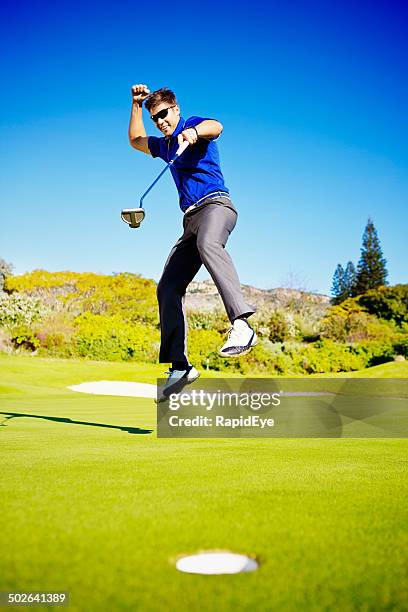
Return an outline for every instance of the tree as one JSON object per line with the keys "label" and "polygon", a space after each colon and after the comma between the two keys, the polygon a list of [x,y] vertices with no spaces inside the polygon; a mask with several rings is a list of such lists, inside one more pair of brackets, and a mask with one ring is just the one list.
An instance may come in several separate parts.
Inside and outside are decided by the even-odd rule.
{"label": "tree", "polygon": [[8,263],[3,259],[0,256],[0,291],[2,291],[4,286],[4,282],[6,278],[12,274],[13,266],[12,264]]}
{"label": "tree", "polygon": [[283,312],[279,310],[273,310],[268,322],[269,332],[269,340],[272,342],[280,342],[282,343],[289,338],[289,329],[288,322]]}
{"label": "tree", "polygon": [[344,282],[345,290],[347,293],[347,297],[351,297],[355,295],[356,275],[356,270],[354,265],[352,261],[349,261],[345,269],[344,274]]}
{"label": "tree", "polygon": [[383,257],[382,251],[377,233],[372,220],[369,217],[363,236],[363,241],[360,259],[357,268],[356,280],[353,295],[359,295],[367,291],[387,284],[386,280],[388,273],[386,266],[386,261]]}
{"label": "tree", "polygon": [[379,318],[391,321],[395,321],[398,325],[408,324],[408,284],[399,284],[392,287],[387,287],[383,286],[375,290],[371,290],[365,294],[359,296],[357,302],[369,312]]}
{"label": "tree", "polygon": [[345,283],[345,272],[341,264],[338,264],[333,276],[332,287],[331,291],[333,296],[332,300],[333,304],[339,304],[343,301],[348,297],[346,284]]}

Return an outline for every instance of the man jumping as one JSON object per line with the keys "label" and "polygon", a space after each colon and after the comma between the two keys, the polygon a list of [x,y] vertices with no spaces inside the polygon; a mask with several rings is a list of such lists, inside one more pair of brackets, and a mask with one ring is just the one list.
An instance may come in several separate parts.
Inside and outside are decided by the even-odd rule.
{"label": "man jumping", "polygon": [[[160,315],[161,341],[159,362],[172,363],[164,390],[165,396],[198,378],[199,373],[188,361],[186,341],[187,326],[184,308],[184,296],[187,288],[203,263],[217,287],[232,325],[226,342],[219,352],[222,357],[235,357],[248,353],[257,342],[257,336],[246,319],[256,311],[244,301],[239,280],[231,258],[225,249],[226,242],[236,223],[237,212],[232,202],[221,171],[216,141],[224,127],[216,120],[194,116],[185,120],[180,114],[180,109],[174,93],[165,87],[151,93],[145,84],[139,84],[132,87],[132,107],[129,128],[129,141],[133,148],[168,162],[174,155],[179,145],[186,141],[190,145],[170,167],[179,195],[179,205],[184,214],[183,223],[184,232],[170,252],[157,288]],[[151,118],[163,135],[162,137],[147,137],[142,116],[143,101]]]}

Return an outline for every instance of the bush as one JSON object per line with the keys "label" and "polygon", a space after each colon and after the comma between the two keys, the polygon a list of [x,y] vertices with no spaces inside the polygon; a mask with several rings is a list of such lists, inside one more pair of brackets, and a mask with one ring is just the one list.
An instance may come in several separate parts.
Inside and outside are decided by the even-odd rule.
{"label": "bush", "polygon": [[109,317],[90,313],[84,313],[75,319],[75,331],[73,335],[71,348],[73,356],[84,357],[97,360],[124,361],[141,361],[153,363],[157,360],[159,341],[159,331],[140,323],[126,324],[118,315]]}
{"label": "bush", "polygon": [[49,356],[60,357],[70,357],[72,353],[71,345],[72,337],[75,331],[75,327],[73,318],[68,316],[63,312],[54,312],[42,320],[41,324],[36,324],[34,327],[35,334],[39,341],[39,352]]}
{"label": "bush", "polygon": [[[239,359],[223,359],[218,354],[230,324],[223,310],[187,312],[189,357],[196,367],[247,374],[293,374],[334,372],[356,370],[392,359],[395,353],[408,356],[408,324],[406,317],[408,284],[371,291],[327,309],[325,304],[317,311],[311,300],[300,299],[287,308],[263,306],[252,318],[259,332],[260,342],[249,354]],[[68,272],[54,273],[38,270],[19,277],[8,277],[5,284],[6,294],[0,294],[0,325],[7,336],[0,345],[0,350],[10,350],[10,346],[60,357],[82,357],[101,360],[155,362],[158,356],[159,340],[156,283],[133,274],[101,275],[86,273],[81,274]]]}
{"label": "bush", "polygon": [[25,326],[21,326],[13,329],[11,336],[11,341],[13,345],[16,349],[20,350],[22,349],[26,351],[33,352],[38,349],[40,344],[38,339],[31,329]]}
{"label": "bush", "polygon": [[339,345],[330,340],[320,340],[312,344],[296,349],[290,347],[285,348],[285,352],[291,357],[292,363],[292,369],[294,373],[307,373],[311,374],[318,373],[348,371],[357,370],[362,367],[362,360],[357,357],[352,351],[349,346]]}
{"label": "bush", "polygon": [[408,358],[408,337],[405,337],[398,341],[394,344],[394,351],[395,355],[401,355],[405,357],[406,358]]}
{"label": "bush", "polygon": [[408,321],[408,284],[401,284],[391,287],[383,286],[369,291],[361,295],[356,298],[359,304],[366,309],[369,313],[386,320],[390,321],[394,321],[399,325]]}
{"label": "bush", "polygon": [[43,305],[40,300],[17,294],[9,295],[5,293],[0,294],[0,325],[9,327],[22,326],[29,326],[33,323],[42,319],[48,311]]}
{"label": "bush", "polygon": [[370,367],[391,361],[396,353],[395,345],[391,342],[370,341],[372,342],[366,342],[360,343],[352,349],[363,359],[363,367]]}
{"label": "bush", "polygon": [[272,342],[283,342],[289,338],[294,337],[295,333],[295,327],[293,321],[289,319],[288,315],[284,312],[280,310],[274,310],[271,315],[267,324],[269,331],[269,340]]}
{"label": "bush", "polygon": [[193,330],[193,329],[197,330],[201,329],[206,330],[215,330],[224,334],[231,325],[224,311],[218,310],[211,312],[195,310],[188,310],[187,315],[188,329]]}
{"label": "bush", "polygon": [[29,296],[39,298],[53,310],[58,310],[62,307],[74,316],[87,312],[110,315],[120,314],[125,321],[132,322],[139,321],[154,325],[158,325],[158,313],[156,295],[156,283],[152,280],[142,278],[138,275],[127,273],[112,275],[100,275],[92,273],[82,273],[64,272],[52,273],[42,270],[36,270],[26,275],[6,278],[5,289],[8,293],[21,292]]}
{"label": "bush", "polygon": [[353,343],[363,341],[391,341],[396,338],[400,331],[396,326],[395,321],[387,321],[381,320],[372,314],[368,313],[354,298],[350,298],[338,305],[332,306],[322,321],[322,328],[321,337],[344,343]]}
{"label": "bush", "polygon": [[287,372],[290,367],[290,360],[282,351],[282,345],[279,343],[272,343],[267,340],[260,340],[257,346],[254,347],[248,355],[241,359],[241,372],[245,375],[258,374],[266,376],[272,374],[283,374]]}
{"label": "bush", "polygon": [[354,317],[358,317],[365,313],[364,309],[361,306],[357,305],[353,299],[348,299],[339,305],[332,306],[327,312],[322,321],[322,329],[321,334],[322,338],[330,339],[340,342],[345,342],[350,328],[350,320]]}
{"label": "bush", "polygon": [[190,361],[197,367],[210,368],[214,370],[224,370],[229,369],[224,362],[222,357],[218,356],[218,351],[224,342],[224,338],[220,333],[215,330],[203,329],[190,329],[188,332],[188,353]]}
{"label": "bush", "polygon": [[321,325],[321,321],[302,315],[298,314],[294,316],[294,323],[296,332],[294,338],[295,338],[301,341],[310,342],[314,342],[320,339]]}

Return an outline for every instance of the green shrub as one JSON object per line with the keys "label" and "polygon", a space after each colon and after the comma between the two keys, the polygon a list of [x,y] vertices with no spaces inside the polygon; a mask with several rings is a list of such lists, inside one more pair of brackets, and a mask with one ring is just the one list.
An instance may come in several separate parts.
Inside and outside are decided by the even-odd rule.
{"label": "green shrub", "polygon": [[52,273],[42,270],[37,270],[24,275],[6,278],[5,289],[8,293],[20,292],[30,296],[40,298],[44,304],[48,304],[50,308],[56,309],[60,307],[76,316],[84,312],[111,315],[120,314],[125,321],[132,322],[139,321],[154,325],[158,325],[158,313],[156,295],[156,283],[152,280],[142,278],[138,275],[127,273],[112,275],[100,275],[92,273],[84,273],[62,272]]}
{"label": "green shrub", "polygon": [[401,355],[405,357],[406,358],[408,358],[408,336],[404,338],[402,338],[394,344],[394,354],[397,355]]}
{"label": "green shrub", "polygon": [[340,342],[346,342],[349,331],[352,324],[353,318],[358,318],[367,314],[364,309],[356,303],[354,299],[348,299],[341,303],[342,304],[332,306],[327,312],[322,321],[322,329],[321,334],[323,338],[334,340]]}
{"label": "green shrub", "polygon": [[20,326],[13,328],[11,334],[11,341],[14,347],[19,350],[24,349],[22,350],[33,352],[38,349],[40,344],[38,339],[34,333],[31,329],[25,326]]}
{"label": "green shrub", "polygon": [[327,313],[322,322],[322,329],[321,336],[341,343],[353,343],[363,341],[380,341],[384,342],[391,341],[396,338],[400,331],[394,321],[384,321],[369,313],[356,301],[356,298],[350,298],[338,305],[333,306]]}
{"label": "green shrub", "polygon": [[[405,314],[407,284],[391,288],[382,288],[344,302],[327,310],[326,304],[318,307],[304,296],[285,309],[262,306],[252,319],[259,331],[260,342],[249,354],[238,359],[223,359],[218,354],[230,324],[223,310],[187,312],[189,357],[196,367],[247,374],[295,374],[349,371],[366,367],[392,359],[395,354],[408,355],[408,325]],[[155,283],[133,274],[102,275],[70,272],[52,273],[38,270],[19,277],[8,277],[5,284],[6,294],[0,294],[0,325],[9,334],[5,348],[12,344],[17,349],[38,350],[45,355],[65,357],[82,357],[101,360],[157,362],[159,345],[158,314]]]}
{"label": "green shrub", "polygon": [[301,341],[310,342],[314,342],[320,339],[321,325],[320,320],[313,317],[306,316],[303,314],[295,314],[294,319],[295,333],[294,338]]}
{"label": "green shrub", "polygon": [[188,329],[191,330],[195,329],[196,330],[202,329],[207,330],[213,330],[224,333],[231,325],[224,311],[219,310],[211,311],[188,310],[187,315]]}
{"label": "green shrub", "polygon": [[353,347],[354,352],[363,359],[363,367],[370,367],[391,361],[396,353],[394,344],[392,342],[370,341],[368,342],[363,342]]}
{"label": "green shrub", "polygon": [[267,326],[269,329],[269,340],[272,342],[283,342],[288,339],[295,336],[295,326],[293,321],[288,314],[283,311],[276,309],[272,313],[268,321]]}
{"label": "green shrub", "polygon": [[281,343],[272,343],[265,339],[259,341],[258,345],[253,348],[249,354],[242,358],[241,371],[244,375],[258,374],[267,376],[271,374],[283,374],[287,372],[290,367],[290,359],[282,352]]}
{"label": "green shrub", "polygon": [[293,372],[298,373],[309,373],[309,374],[330,372],[351,371],[361,369],[364,363],[363,359],[358,355],[356,355],[351,346],[337,344],[330,340],[323,339],[307,346],[296,349],[291,347],[285,348],[285,352],[291,357]]}
{"label": "green shrub", "polygon": [[127,324],[117,315],[109,317],[90,313],[85,313],[75,318],[75,331],[72,337],[72,349],[73,355],[98,360],[155,362],[157,359],[159,343],[159,331],[140,323]]}
{"label": "green shrub", "polygon": [[39,348],[40,354],[57,357],[69,357],[73,354],[71,345],[72,337],[75,331],[74,319],[63,312],[53,312],[42,320],[42,321],[34,326],[34,330],[39,342]]}
{"label": "green shrub", "polygon": [[359,304],[366,309],[369,313],[374,315],[379,318],[391,321],[395,321],[398,325],[408,321],[408,284],[400,284],[390,287],[383,286],[369,291],[361,295],[356,298]]}
{"label": "green shrub", "polygon": [[205,329],[189,329],[188,334],[188,353],[190,361],[197,367],[208,367],[215,370],[228,369],[224,367],[223,358],[218,355],[218,351],[224,342],[224,338],[220,333],[215,330]]}
{"label": "green shrub", "polygon": [[48,311],[43,305],[40,300],[17,294],[9,295],[5,293],[0,293],[0,325],[9,327],[20,326],[29,326],[33,323],[42,319]]}

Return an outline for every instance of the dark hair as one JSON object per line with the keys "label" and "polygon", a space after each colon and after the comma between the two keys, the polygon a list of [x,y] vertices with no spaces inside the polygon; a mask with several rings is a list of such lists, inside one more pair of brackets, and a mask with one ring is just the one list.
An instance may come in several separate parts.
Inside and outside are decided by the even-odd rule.
{"label": "dark hair", "polygon": [[162,103],[168,103],[171,105],[178,104],[174,92],[169,89],[165,87],[151,93],[145,100],[145,108],[149,111],[156,106]]}

